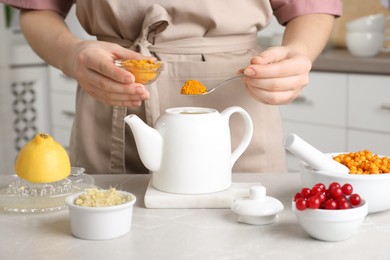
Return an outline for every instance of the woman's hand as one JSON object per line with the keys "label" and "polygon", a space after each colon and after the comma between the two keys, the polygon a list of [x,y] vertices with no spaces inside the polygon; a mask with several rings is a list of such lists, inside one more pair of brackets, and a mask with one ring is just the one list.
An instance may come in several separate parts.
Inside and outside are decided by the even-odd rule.
{"label": "woman's hand", "polygon": [[309,72],[313,62],[321,52],[325,46],[332,30],[335,17],[332,15],[319,13],[299,16],[289,21],[286,26],[284,32],[282,46],[278,47],[272,47],[264,51],[252,59],[249,66],[245,70],[245,83],[250,94],[257,100],[266,104],[287,104],[297,97],[301,91],[309,82]]}
{"label": "woman's hand", "polygon": [[131,107],[140,106],[143,101],[149,98],[150,93],[143,84],[135,83],[135,79],[133,74],[123,69],[117,67],[113,62],[117,59],[143,59],[147,58],[138,53],[134,52],[112,43],[97,41],[78,41],[74,46],[65,60],[63,71],[70,76],[76,79],[81,87],[89,94],[101,102],[113,106],[124,106]]}
{"label": "woman's hand", "polygon": [[114,106],[128,106],[132,107],[141,105],[142,101],[148,99],[150,94],[143,84],[134,83],[134,75],[127,71],[115,66],[114,60],[119,59],[144,59],[144,56],[115,44],[106,42],[96,41],[82,41],[71,33],[64,21],[64,18],[58,12],[47,10],[21,10],[20,22],[22,30],[30,45],[39,56],[49,64],[61,70],[67,75],[76,79],[81,87],[90,95],[103,103]]}
{"label": "woman's hand", "polygon": [[299,95],[301,91],[309,82],[309,74],[312,63],[308,57],[297,52],[287,47],[279,47],[272,47],[262,52],[250,60],[250,65],[245,68],[244,72],[246,76],[244,79],[246,87],[250,95],[257,100],[265,104],[277,105],[290,103],[293,100]]}

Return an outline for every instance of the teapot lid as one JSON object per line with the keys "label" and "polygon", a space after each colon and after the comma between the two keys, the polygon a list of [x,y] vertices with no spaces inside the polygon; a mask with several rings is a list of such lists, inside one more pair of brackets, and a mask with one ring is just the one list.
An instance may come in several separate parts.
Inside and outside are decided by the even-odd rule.
{"label": "teapot lid", "polygon": [[272,197],[266,196],[266,188],[261,185],[257,186],[252,186],[249,191],[249,197],[245,198],[241,198],[234,201],[231,208],[233,211],[239,215],[238,220],[240,222],[256,225],[262,225],[269,224],[273,223],[276,219],[278,215],[284,208],[283,204],[277,199]]}

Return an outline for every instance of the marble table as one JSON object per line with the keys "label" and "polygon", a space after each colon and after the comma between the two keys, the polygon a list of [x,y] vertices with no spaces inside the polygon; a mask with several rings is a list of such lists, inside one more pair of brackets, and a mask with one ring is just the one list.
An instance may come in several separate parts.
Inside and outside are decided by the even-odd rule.
{"label": "marble table", "polygon": [[134,210],[132,230],[126,235],[116,239],[104,241],[89,241],[76,238],[71,235],[67,210],[42,214],[20,214],[0,212],[0,259],[9,260],[18,259],[54,259],[58,260],[119,259],[328,259],[390,259],[390,211],[373,214],[367,216],[359,232],[347,240],[340,242],[325,242],[316,240],[310,237],[301,229],[291,210],[290,202],[293,195],[301,187],[298,173],[284,173],[274,174],[260,173],[254,174],[241,173],[233,175],[233,181],[261,183],[267,187],[267,194],[282,201],[285,208],[275,223],[264,226],[255,226],[236,222],[237,215],[229,209],[149,209],[144,206],[143,198],[150,176],[146,175],[94,175],[96,184],[104,189],[113,186],[134,193],[138,199]]}

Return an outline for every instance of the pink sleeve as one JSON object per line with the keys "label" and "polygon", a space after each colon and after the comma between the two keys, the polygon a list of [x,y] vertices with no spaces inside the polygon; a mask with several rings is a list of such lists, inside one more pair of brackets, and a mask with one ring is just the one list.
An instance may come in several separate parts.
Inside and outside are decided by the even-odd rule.
{"label": "pink sleeve", "polygon": [[39,0],[0,0],[0,2],[19,9],[24,9],[45,10],[50,10],[58,12],[60,14],[65,17],[68,13],[75,0],[49,0],[51,1],[43,0],[45,1]]}
{"label": "pink sleeve", "polygon": [[299,16],[307,14],[319,13],[330,14],[337,16],[337,17],[342,15],[342,0],[270,0],[274,14],[280,24],[284,25],[285,24],[292,19]]}

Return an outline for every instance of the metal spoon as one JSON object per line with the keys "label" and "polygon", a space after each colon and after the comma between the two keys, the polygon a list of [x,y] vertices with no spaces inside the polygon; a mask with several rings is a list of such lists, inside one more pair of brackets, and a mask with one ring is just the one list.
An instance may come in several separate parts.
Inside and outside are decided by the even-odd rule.
{"label": "metal spoon", "polygon": [[229,78],[223,81],[218,84],[213,88],[207,90],[207,91],[200,94],[182,94],[185,95],[206,95],[211,93],[221,86],[231,81],[241,77],[245,75],[242,73],[239,74],[239,75]]}

